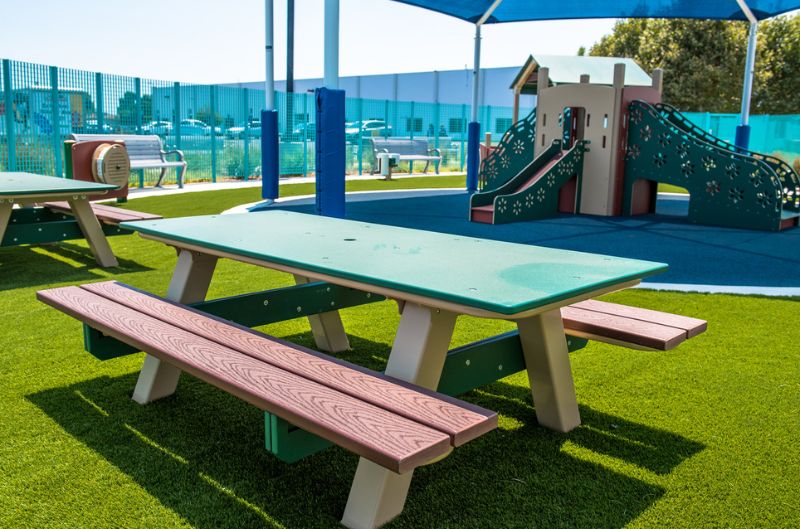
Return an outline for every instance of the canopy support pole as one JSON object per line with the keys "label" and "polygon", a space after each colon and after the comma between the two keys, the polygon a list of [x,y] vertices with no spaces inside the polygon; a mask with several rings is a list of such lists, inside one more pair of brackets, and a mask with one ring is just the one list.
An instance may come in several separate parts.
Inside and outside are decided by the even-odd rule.
{"label": "canopy support pole", "polygon": [[339,78],[339,0],[325,0],[324,7],[324,74],[323,87],[337,89],[338,88]]}
{"label": "canopy support pole", "polygon": [[466,185],[467,191],[471,193],[477,191],[478,186],[479,158],[479,146],[480,124],[478,120],[478,110],[480,83],[480,64],[481,28],[503,0],[495,0],[481,17],[477,20],[475,30],[473,77],[473,86],[471,112],[471,120],[467,128],[468,135],[467,154],[467,168]]}
{"label": "canopy support pole", "polygon": [[345,123],[345,91],[339,89],[339,0],[324,0],[324,70],[323,87],[315,89],[316,129],[315,153],[316,159],[316,214],[341,218],[345,216],[346,199],[345,194],[346,152]]}
{"label": "canopy support pole", "polygon": [[480,69],[481,25],[476,24],[475,29],[474,55],[473,66],[473,84],[471,108],[471,119],[467,129],[467,165],[466,188],[469,193],[477,192],[478,186],[479,158],[479,144],[480,124],[478,121],[478,112],[480,81]]}
{"label": "canopy support pole", "polygon": [[[279,195],[279,149],[278,118],[275,105],[274,66],[274,20],[273,0],[264,0],[265,18],[265,82],[264,86],[265,96],[264,108],[261,113],[261,150],[262,184],[262,197],[268,204],[273,202]],[[246,128],[250,123],[245,123]]]}
{"label": "canopy support pole", "polygon": [[747,52],[746,57],[742,92],[741,109],[741,121],[736,130],[735,145],[740,149],[746,150],[749,146],[750,132],[749,122],[753,80],[754,79],[755,57],[757,45],[757,39],[758,21],[744,0],[737,0],[737,2],[750,23]]}

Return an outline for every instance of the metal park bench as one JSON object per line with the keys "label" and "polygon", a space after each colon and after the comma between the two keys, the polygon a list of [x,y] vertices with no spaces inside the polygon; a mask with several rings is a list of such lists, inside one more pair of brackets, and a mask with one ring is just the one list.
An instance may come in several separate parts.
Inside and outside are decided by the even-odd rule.
{"label": "metal park bench", "polygon": [[[72,134],[70,138],[78,142],[89,141],[110,141],[115,140],[124,142],[129,157],[132,170],[162,169],[155,186],[160,186],[169,168],[181,168],[177,181],[178,186],[182,188],[187,167],[183,152],[179,150],[164,151],[161,140],[157,135],[104,134]],[[169,161],[165,158],[169,155],[177,155],[178,161]]]}
{"label": "metal park bench", "polygon": [[430,149],[427,140],[419,139],[377,138],[371,138],[373,152],[379,163],[381,174],[391,178],[391,167],[401,161],[409,161],[409,173],[413,172],[413,161],[425,161],[423,172],[427,171],[430,163],[434,162],[435,173],[439,174],[439,165],[442,159],[441,152],[437,149]]}

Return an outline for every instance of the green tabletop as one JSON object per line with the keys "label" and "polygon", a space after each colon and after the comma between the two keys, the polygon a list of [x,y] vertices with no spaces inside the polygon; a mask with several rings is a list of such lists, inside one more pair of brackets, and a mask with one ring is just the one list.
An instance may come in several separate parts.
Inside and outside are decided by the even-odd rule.
{"label": "green tabletop", "polygon": [[658,263],[481,239],[275,210],[241,214],[203,216],[122,223],[121,227],[161,238],[340,278],[507,315],[520,313],[665,271],[668,266]]}
{"label": "green tabletop", "polygon": [[118,189],[113,185],[54,177],[22,172],[0,172],[0,196],[23,197],[27,195],[67,195],[72,193],[89,194],[95,195],[104,194],[113,189]]}

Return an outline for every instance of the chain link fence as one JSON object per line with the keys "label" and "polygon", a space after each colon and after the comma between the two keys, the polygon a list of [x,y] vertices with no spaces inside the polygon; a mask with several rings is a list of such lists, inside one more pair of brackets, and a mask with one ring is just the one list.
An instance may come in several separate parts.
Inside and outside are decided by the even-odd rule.
{"label": "chain link fence", "polygon": [[[178,149],[184,152],[188,165],[187,182],[259,178],[261,169],[260,114],[265,99],[263,90],[217,85],[199,85],[91,72],[3,59],[0,83],[0,170],[29,172],[52,175],[63,175],[62,143],[73,133],[102,134],[155,134],[161,137],[165,150]],[[442,156],[441,171],[463,171],[465,167],[466,131],[469,109],[468,105],[458,105],[347,98],[346,106],[347,173],[367,174],[378,170],[371,139],[375,137],[427,139],[430,149],[438,149]],[[276,103],[279,119],[281,177],[314,174],[316,130],[313,92],[289,94],[277,92]],[[482,107],[481,119],[497,140],[511,123],[512,108],[508,107]],[[138,171],[131,176],[131,186],[153,185],[160,171]]]}
{"label": "chain link fence", "polygon": [[[161,137],[165,150],[182,149],[188,163],[187,182],[260,178],[260,113],[265,98],[263,90],[217,85],[200,85],[107,74],[3,59],[0,80],[0,170],[63,175],[62,143],[73,133],[106,134],[155,134]],[[462,105],[347,98],[346,107],[347,173],[366,174],[376,171],[377,165],[371,139],[375,137],[426,139],[430,149],[438,149],[442,156],[441,171],[464,171],[469,105]],[[313,175],[316,125],[313,93],[277,93],[276,103],[279,119],[281,176]],[[800,156],[800,116],[760,116],[751,117],[753,150],[782,156],[790,163]],[[512,124],[512,107],[483,106],[478,115],[484,132],[491,132],[495,143]],[[698,125],[725,139],[733,140],[737,118],[735,114],[694,114],[688,114]],[[140,171],[131,175],[131,186],[153,185],[160,171]],[[531,109],[520,109],[521,117]]]}

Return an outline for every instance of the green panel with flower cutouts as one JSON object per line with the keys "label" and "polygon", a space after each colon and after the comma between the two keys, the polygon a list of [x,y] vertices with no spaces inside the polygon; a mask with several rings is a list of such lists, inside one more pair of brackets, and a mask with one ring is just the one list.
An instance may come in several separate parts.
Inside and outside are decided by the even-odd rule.
{"label": "green panel with flower cutouts", "polygon": [[688,219],[692,223],[751,229],[780,230],[782,215],[795,214],[787,210],[784,214],[784,189],[780,179],[773,168],[762,160],[713,145],[689,131],[677,127],[663,116],[656,108],[642,101],[633,101],[629,107],[628,145],[625,168],[624,214],[631,211],[634,183],[640,179],[675,185],[686,189],[690,195]]}

